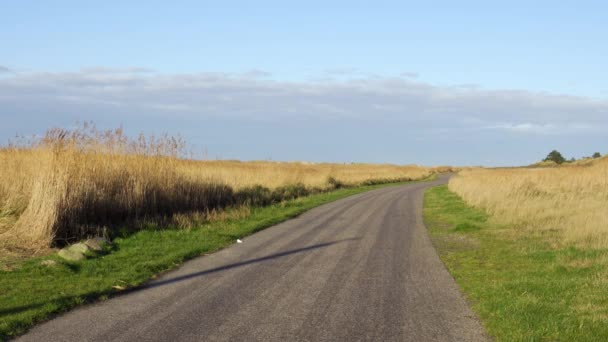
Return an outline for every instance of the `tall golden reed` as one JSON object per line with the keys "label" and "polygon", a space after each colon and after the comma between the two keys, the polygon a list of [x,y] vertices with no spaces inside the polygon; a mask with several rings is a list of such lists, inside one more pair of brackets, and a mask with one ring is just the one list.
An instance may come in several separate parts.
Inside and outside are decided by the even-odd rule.
{"label": "tall golden reed", "polygon": [[239,204],[236,200],[247,194],[248,188],[257,185],[272,189],[298,184],[303,187],[320,191],[336,185],[327,182],[330,177],[345,185],[355,185],[369,181],[389,181],[424,178],[431,174],[432,169],[414,166],[376,165],[362,164],[353,165],[300,163],[217,161],[201,161],[185,159],[185,143],[181,139],[168,136],[128,138],[121,130],[101,131],[88,123],[79,129],[69,131],[57,129],[48,131],[44,138],[0,149],[0,247],[23,248],[27,249],[46,248],[55,242],[69,241],[97,233],[103,227],[132,220],[168,217],[185,213],[205,212]]}
{"label": "tall golden reed", "polygon": [[463,171],[457,176],[452,178],[448,187],[470,204],[487,210],[497,222],[535,230],[549,230],[556,231],[562,243],[601,248],[608,246],[608,158],[601,158],[592,162],[551,168],[483,169],[478,169]]}

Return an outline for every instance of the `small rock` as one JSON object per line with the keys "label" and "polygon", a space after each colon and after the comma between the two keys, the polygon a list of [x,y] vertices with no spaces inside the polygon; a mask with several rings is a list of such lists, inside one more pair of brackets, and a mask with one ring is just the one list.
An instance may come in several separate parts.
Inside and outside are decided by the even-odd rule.
{"label": "small rock", "polygon": [[58,263],[54,260],[46,259],[48,260],[45,260],[41,261],[41,265],[46,266],[54,266]]}
{"label": "small rock", "polygon": [[239,239],[238,238],[236,242],[240,244],[240,243],[244,242],[243,241]]}
{"label": "small rock", "polygon": [[84,243],[79,242],[68,247],[68,249],[74,252],[82,253],[83,254],[91,250],[91,248]]}
{"label": "small rock", "polygon": [[96,238],[89,239],[84,242],[84,244],[90,248],[92,250],[99,252],[103,250],[103,247],[109,243],[107,240],[101,237],[94,237]]}
{"label": "small rock", "polygon": [[63,249],[59,251],[58,255],[62,258],[69,261],[80,261],[85,259],[85,257],[84,253],[76,251],[73,250],[69,247]]}

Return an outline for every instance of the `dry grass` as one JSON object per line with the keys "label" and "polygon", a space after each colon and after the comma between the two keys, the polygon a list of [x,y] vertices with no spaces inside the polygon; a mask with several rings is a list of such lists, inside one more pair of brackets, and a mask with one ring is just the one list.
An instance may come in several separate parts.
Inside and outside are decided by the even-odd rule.
{"label": "dry grass", "polygon": [[468,203],[487,210],[497,222],[509,224],[535,231],[551,231],[556,233],[558,243],[574,244],[579,246],[601,248],[608,247],[608,158],[601,158],[588,163],[569,165],[554,168],[532,169],[527,168],[515,169],[477,169],[463,171],[450,181],[449,188],[460,195]]}
{"label": "dry grass", "polygon": [[416,166],[368,165],[219,161],[199,161],[184,159],[185,143],[181,139],[167,136],[130,139],[119,129],[110,131],[99,131],[94,126],[86,124],[76,131],[50,130],[44,138],[19,143],[0,149],[0,248],[42,250],[54,244],[73,240],[100,233],[125,222],[157,220],[168,220],[183,228],[190,224],[219,217],[222,208],[250,203],[263,204],[342,186],[373,182],[421,179],[430,175],[433,170]]}
{"label": "dry grass", "polygon": [[420,179],[429,175],[430,169],[416,166],[406,166],[367,164],[340,164],[293,162],[261,162],[217,161],[192,161],[181,166],[182,172],[198,179],[209,179],[231,185],[235,190],[256,185],[260,185],[271,188],[300,183],[312,187],[326,188],[328,184],[328,178],[332,177],[346,185],[357,185],[369,180],[390,181],[396,181],[406,179]]}

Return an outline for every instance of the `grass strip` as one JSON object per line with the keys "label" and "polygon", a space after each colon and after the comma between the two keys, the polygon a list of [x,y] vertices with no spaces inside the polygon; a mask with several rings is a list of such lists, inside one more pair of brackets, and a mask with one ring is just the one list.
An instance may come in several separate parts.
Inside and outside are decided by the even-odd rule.
{"label": "grass strip", "polygon": [[[160,230],[153,227],[113,241],[112,250],[100,257],[87,259],[77,263],[71,263],[64,261],[55,255],[30,259],[13,271],[0,271],[0,340],[8,339],[24,332],[36,323],[81,304],[104,300],[125,289],[140,285],[159,273],[172,269],[189,259],[216,251],[233,243],[237,238],[241,238],[296,216],[312,208],[359,193],[388,186],[403,185],[411,182],[382,184],[340,189],[327,193],[317,194],[264,207],[253,207],[248,217],[208,223],[193,229],[166,229]],[[50,259],[57,263],[53,266],[45,266],[40,263]]]}
{"label": "grass strip", "polygon": [[550,242],[553,232],[531,234],[522,229],[517,229],[492,223],[485,212],[467,205],[459,196],[449,191],[446,185],[427,189],[424,202],[424,218],[434,244],[442,260],[465,294],[490,335],[499,341],[608,341],[608,249],[583,249],[572,247],[557,247]]}

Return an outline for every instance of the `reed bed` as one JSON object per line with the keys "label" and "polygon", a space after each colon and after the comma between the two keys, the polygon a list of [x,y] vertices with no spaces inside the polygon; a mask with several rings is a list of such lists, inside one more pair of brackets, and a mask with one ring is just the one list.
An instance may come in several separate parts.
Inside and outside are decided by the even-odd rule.
{"label": "reed bed", "polygon": [[483,169],[464,170],[450,181],[449,188],[470,204],[484,209],[490,213],[495,221],[534,231],[555,232],[557,237],[556,242],[587,247],[600,248],[608,247],[608,158],[601,158],[592,162],[551,168]]}
{"label": "reed bed", "polygon": [[95,235],[113,233],[113,229],[136,222],[168,222],[177,223],[201,221],[197,218],[218,217],[218,212],[227,207],[241,207],[251,205],[263,205],[340,187],[419,179],[427,177],[434,171],[425,167],[363,164],[322,164],[295,162],[267,162],[201,161],[184,158],[186,144],[182,139],[168,136],[140,136],[134,139],[127,137],[122,130],[100,131],[94,125],[87,124],[73,131],[57,129],[49,130],[43,138],[15,143],[0,149],[0,248],[11,250],[37,250]]}

